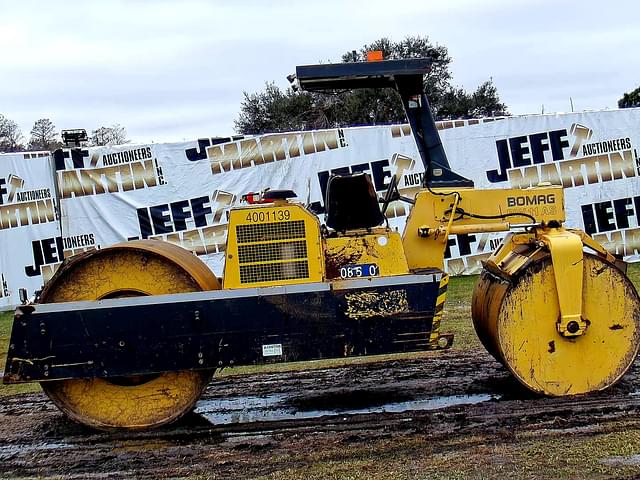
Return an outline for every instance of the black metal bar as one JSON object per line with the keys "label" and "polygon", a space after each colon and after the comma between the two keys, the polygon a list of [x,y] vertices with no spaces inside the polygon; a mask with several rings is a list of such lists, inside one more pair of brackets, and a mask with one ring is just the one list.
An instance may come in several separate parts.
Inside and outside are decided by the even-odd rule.
{"label": "black metal bar", "polygon": [[[373,287],[329,289],[325,286],[315,291],[280,292],[272,295],[263,294],[267,289],[255,290],[253,295],[225,291],[196,294],[172,295],[170,301],[148,297],[137,302],[131,298],[105,301],[98,304],[58,304],[53,307],[35,305],[20,308],[14,322],[3,383],[75,378],[123,376],[191,369],[214,369],[226,365],[289,361],[426,350],[430,347],[429,340],[439,285],[439,274],[415,276],[412,284],[379,284]],[[279,345],[281,355],[264,355],[264,350]]]}
{"label": "black metal bar", "polygon": [[423,187],[474,187],[473,181],[452,171],[449,163],[433,117],[428,99],[423,90],[422,78],[417,78],[413,76],[395,76],[396,87],[402,100],[418,151],[425,168],[425,175],[423,181]]}
{"label": "black metal bar", "polygon": [[308,65],[296,67],[296,77],[302,90],[317,91],[368,88],[382,88],[386,87],[395,88],[394,77],[398,75],[406,75],[421,77],[430,71],[432,63],[431,58],[419,58],[421,59],[392,60],[373,62],[364,62]]}

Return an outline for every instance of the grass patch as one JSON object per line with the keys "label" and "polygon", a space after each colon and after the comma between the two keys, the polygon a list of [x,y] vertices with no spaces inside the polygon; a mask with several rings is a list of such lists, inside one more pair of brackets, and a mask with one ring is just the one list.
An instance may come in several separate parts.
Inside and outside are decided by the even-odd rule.
{"label": "grass patch", "polygon": [[627,275],[634,285],[640,293],[640,261],[635,263],[628,264]]}
{"label": "grass patch", "polygon": [[542,479],[605,478],[636,478],[640,465],[624,462],[640,452],[640,426],[637,421],[624,421],[607,425],[607,431],[568,434],[563,431],[540,431],[517,433],[513,435],[491,433],[460,436],[436,440],[426,435],[413,435],[350,445],[325,446],[312,452],[289,457],[273,457],[270,464],[290,466],[259,478],[279,480],[302,478],[306,480],[363,478],[374,479],[490,479],[519,478]]}

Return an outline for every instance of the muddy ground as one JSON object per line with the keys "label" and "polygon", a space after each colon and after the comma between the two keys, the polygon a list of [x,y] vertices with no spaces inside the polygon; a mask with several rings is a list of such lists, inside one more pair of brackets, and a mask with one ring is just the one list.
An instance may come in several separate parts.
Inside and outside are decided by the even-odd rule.
{"label": "muddy ground", "polygon": [[578,398],[553,399],[536,397],[524,391],[493,358],[481,351],[452,351],[415,358],[306,371],[255,374],[214,379],[194,412],[176,424],[153,431],[129,433],[98,433],[69,422],[41,393],[0,397],[0,478],[125,478],[334,478],[532,478],[635,477],[640,471],[640,363],[636,365],[618,385],[604,393]]}

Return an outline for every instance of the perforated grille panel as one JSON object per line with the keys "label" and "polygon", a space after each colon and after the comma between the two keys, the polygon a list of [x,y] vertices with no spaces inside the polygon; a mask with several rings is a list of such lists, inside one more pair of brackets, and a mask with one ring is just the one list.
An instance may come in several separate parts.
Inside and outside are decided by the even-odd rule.
{"label": "perforated grille panel", "polygon": [[270,223],[238,225],[236,230],[237,234],[237,240],[239,244],[254,242],[262,242],[286,239],[305,238],[305,226],[303,220]]}
{"label": "perforated grille panel", "polygon": [[238,251],[240,265],[241,264],[256,262],[264,262],[282,260],[305,259],[307,256],[307,250],[306,243],[303,239],[302,241],[282,242],[266,244],[261,243],[257,244],[240,245]]}
{"label": "perforated grille panel", "polygon": [[240,283],[246,284],[309,278],[309,270],[305,223],[303,220],[293,220],[280,222],[237,225],[236,230],[238,245],[238,259],[240,274]]}
{"label": "perforated grille panel", "polygon": [[250,283],[265,282],[277,280],[284,280],[309,278],[308,263],[305,261],[295,261],[293,262],[267,263],[263,264],[243,265],[240,266],[240,277],[241,283]]}

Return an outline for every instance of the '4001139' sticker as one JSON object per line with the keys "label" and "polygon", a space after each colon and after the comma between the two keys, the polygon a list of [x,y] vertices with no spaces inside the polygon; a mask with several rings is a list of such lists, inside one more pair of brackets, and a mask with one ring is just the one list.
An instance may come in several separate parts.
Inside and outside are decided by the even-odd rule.
{"label": "'4001139' sticker", "polygon": [[357,264],[351,265],[344,266],[340,268],[340,275],[342,279],[351,278],[379,276],[379,267],[375,264]]}

